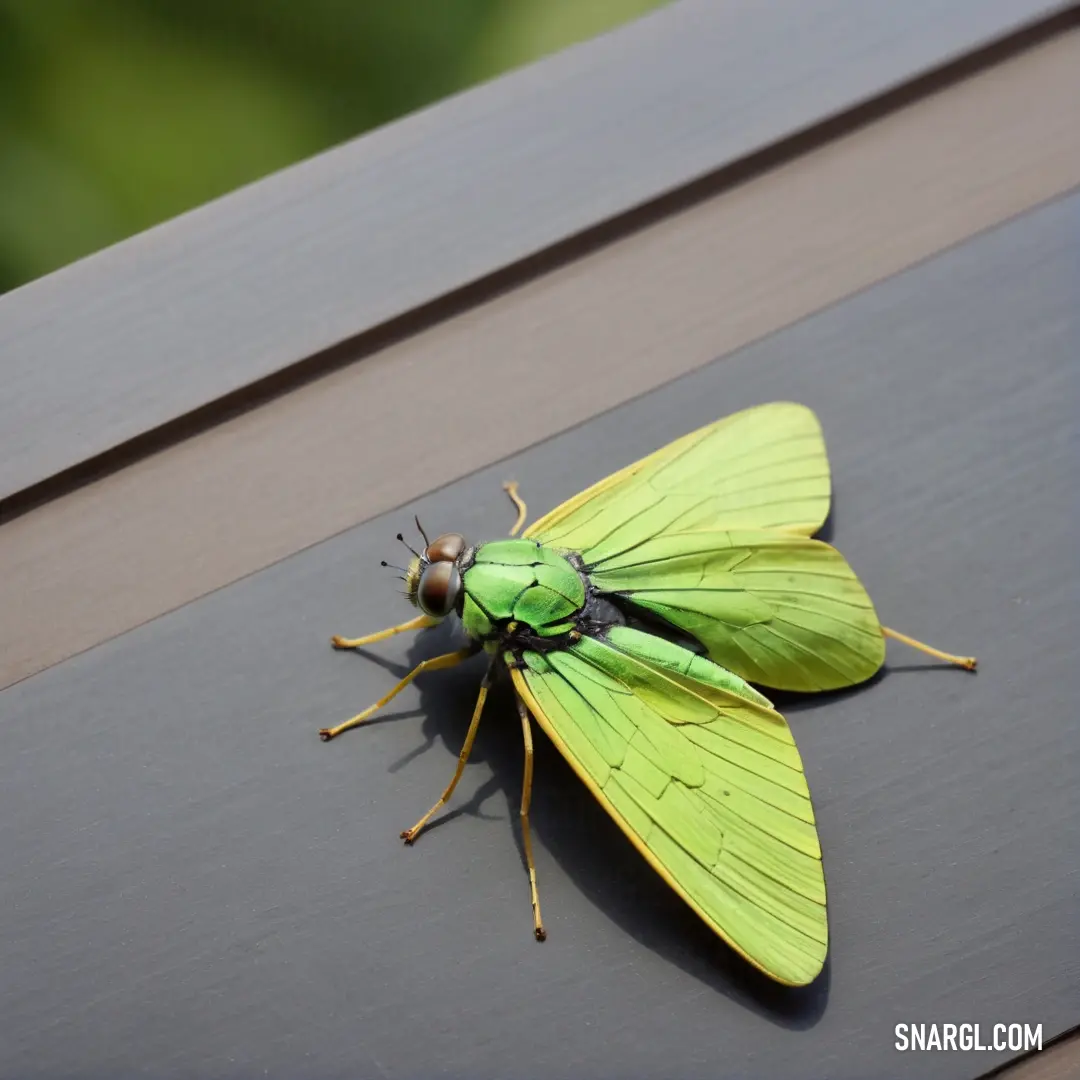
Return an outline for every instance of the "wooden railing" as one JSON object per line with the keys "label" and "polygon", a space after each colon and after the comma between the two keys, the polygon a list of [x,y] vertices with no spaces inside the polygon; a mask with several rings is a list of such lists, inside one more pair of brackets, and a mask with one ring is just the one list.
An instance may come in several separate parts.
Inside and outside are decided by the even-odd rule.
{"label": "wooden railing", "polygon": [[[802,997],[777,998],[689,929],[617,842],[612,861],[574,836],[609,839],[551,756],[537,756],[559,795],[533,811],[547,859],[551,940],[584,941],[569,912],[586,895],[618,925],[595,962],[622,971],[619,1025],[594,1001],[610,1076],[667,1069],[782,1075],[895,1075],[920,1068],[891,1047],[897,1021],[1042,1020],[1047,1043],[1080,1021],[1068,886],[1079,808],[1062,781],[1076,738],[1062,725],[1078,619],[1063,597],[1076,568],[1068,533],[1069,341],[1077,338],[1075,250],[1080,238],[1080,22],[1077,5],[1016,0],[954,0],[937,8],[888,0],[679,1],[617,31],[431,107],[0,297],[0,854],[12,900],[0,960],[0,1074],[122,1074],[153,1058],[197,1074],[202,1044],[240,1061],[302,1069],[325,1039],[335,1049],[309,1074],[378,1071],[340,1032],[356,1022],[365,1046],[392,1032],[367,972],[417,963],[392,943],[383,896],[323,863],[327,843],[369,875],[392,874],[390,854],[335,824],[391,805],[389,764],[415,750],[417,733],[347,759],[322,753],[313,731],[383,689],[384,670],[331,655],[324,638],[392,621],[399,598],[376,586],[377,560],[412,513],[479,536],[509,516],[498,481],[514,473],[536,512],[694,425],[752,402],[798,395],[825,417],[845,552],[873,578],[876,603],[910,615],[904,627],[985,661],[967,697],[952,678],[898,679],[798,716],[835,896],[831,972]],[[470,891],[492,868],[481,860],[462,875],[449,830],[418,847],[444,850],[422,898],[388,876],[403,939],[418,933],[429,975],[401,974],[421,1005],[470,993],[547,1070],[598,1071],[577,967],[469,934],[501,913]],[[469,1051],[402,1018],[391,1075],[438,1064],[409,1046],[426,1037],[461,1074],[517,1073],[482,1039]],[[341,1016],[317,1032],[299,1027],[288,995],[353,978]],[[1077,1043],[1067,1040],[1007,1073],[1026,1080],[1080,1068]],[[948,1058],[952,1075],[979,1076],[1007,1053]],[[528,968],[535,997],[507,1006],[504,974]],[[661,1034],[651,987],[668,979],[676,1018]],[[212,994],[225,1021],[179,1036]],[[425,710],[461,735],[439,690],[422,691]],[[263,985],[249,966],[265,939],[278,966]],[[445,934],[414,918],[432,902],[448,913]],[[267,1015],[281,1044],[269,1057],[257,1047]],[[494,786],[518,757],[494,744]],[[342,933],[342,965],[319,920]]]}

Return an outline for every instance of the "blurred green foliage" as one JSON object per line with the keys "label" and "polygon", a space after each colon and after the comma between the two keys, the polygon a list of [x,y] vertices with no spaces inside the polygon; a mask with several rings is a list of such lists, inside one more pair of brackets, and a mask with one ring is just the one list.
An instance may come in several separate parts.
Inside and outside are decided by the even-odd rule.
{"label": "blurred green foliage", "polygon": [[662,0],[0,0],[0,291],[9,289],[218,195],[484,79],[586,38],[659,6]]}

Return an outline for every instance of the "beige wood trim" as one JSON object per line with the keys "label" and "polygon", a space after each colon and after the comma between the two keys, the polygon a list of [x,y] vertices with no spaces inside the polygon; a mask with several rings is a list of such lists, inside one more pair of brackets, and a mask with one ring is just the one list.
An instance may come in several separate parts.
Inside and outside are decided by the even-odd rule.
{"label": "beige wood trim", "polygon": [[1034,1080],[1073,1080],[1080,1075],[1080,1033],[1074,1031],[1041,1051],[987,1074],[985,1080]]}
{"label": "beige wood trim", "polygon": [[[449,320],[11,521],[0,529],[0,686],[7,685],[299,550],[679,376],[989,227],[1080,184],[1080,128],[1068,103],[1080,100],[1080,31],[1072,30],[740,186],[662,221]],[[515,423],[491,426],[488,419],[512,412]],[[574,394],[560,392],[573,377]]]}

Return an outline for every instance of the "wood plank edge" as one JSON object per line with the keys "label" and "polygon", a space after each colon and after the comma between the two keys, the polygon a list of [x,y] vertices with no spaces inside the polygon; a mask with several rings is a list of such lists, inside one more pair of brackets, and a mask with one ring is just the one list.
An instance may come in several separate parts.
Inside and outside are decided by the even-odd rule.
{"label": "wood plank edge", "polygon": [[416,307],[183,414],[0,499],[0,526],[46,503],[66,495],[295,390],[300,387],[447,320],[696,205],[840,139],[883,118],[1037,46],[1080,25],[1080,7],[1080,2],[983,46],[729,164],[590,227]]}
{"label": "wood plank edge", "polygon": [[979,1080],[1067,1080],[1072,1077],[1080,1076],[1080,1025],[1061,1033],[1043,1046],[1042,1050],[1029,1051],[981,1075]]}

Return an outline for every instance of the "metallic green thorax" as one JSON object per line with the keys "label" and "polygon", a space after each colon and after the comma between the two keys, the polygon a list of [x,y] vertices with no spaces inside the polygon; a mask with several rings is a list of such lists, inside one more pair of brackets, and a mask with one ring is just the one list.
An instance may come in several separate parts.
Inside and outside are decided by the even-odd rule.
{"label": "metallic green thorax", "polygon": [[464,595],[461,617],[464,629],[474,639],[493,644],[509,622],[514,621],[528,628],[539,637],[552,637],[569,632],[574,626],[574,616],[582,610],[586,600],[586,589],[581,574],[563,555],[530,539],[510,539],[479,545],[462,576]]}

